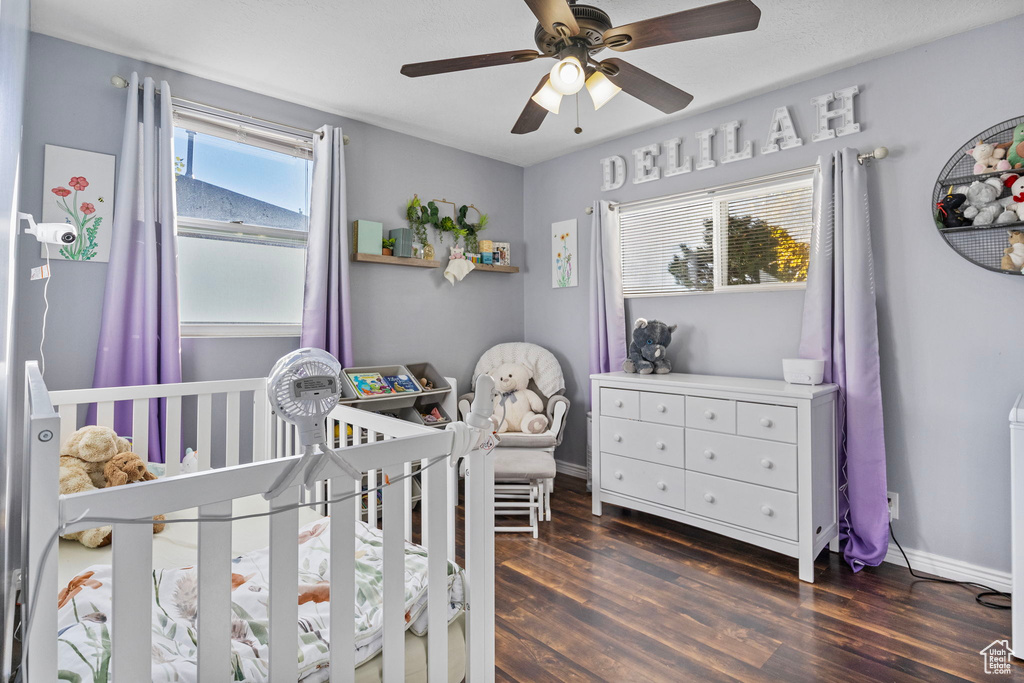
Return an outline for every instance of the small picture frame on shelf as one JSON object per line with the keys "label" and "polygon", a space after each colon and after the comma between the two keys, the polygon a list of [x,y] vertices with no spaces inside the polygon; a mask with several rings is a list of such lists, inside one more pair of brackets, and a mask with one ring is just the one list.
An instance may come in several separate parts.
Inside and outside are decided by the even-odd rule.
{"label": "small picture frame on shelf", "polygon": [[493,252],[497,254],[497,258],[494,262],[496,265],[511,266],[510,245],[508,242],[497,242],[493,242]]}

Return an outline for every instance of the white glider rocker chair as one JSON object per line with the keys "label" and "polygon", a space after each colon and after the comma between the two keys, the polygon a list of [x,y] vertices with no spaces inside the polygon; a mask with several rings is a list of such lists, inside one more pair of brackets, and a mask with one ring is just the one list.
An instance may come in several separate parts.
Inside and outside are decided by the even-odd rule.
{"label": "white glider rocker chair", "polygon": [[[540,346],[523,342],[497,344],[482,355],[474,370],[473,379],[504,363],[520,363],[530,368],[533,374],[529,387],[541,397],[549,424],[547,431],[537,434],[506,432],[498,435],[500,442],[495,452],[494,468],[496,516],[507,515],[527,515],[530,525],[494,527],[496,532],[513,532],[532,531],[534,538],[538,537],[540,521],[551,521],[550,499],[555,472],[554,449],[561,443],[570,401],[562,395],[565,389],[564,379],[560,365],[552,353]],[[459,413],[464,416],[470,412],[473,394],[469,393],[459,397]]]}

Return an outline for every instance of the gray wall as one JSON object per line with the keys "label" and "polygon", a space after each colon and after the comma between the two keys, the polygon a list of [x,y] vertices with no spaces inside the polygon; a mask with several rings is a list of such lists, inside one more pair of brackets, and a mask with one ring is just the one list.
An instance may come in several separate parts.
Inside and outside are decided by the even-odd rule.
{"label": "gray wall", "polygon": [[[33,33],[29,44],[29,74],[26,98],[27,117],[23,144],[21,209],[38,214],[42,206],[43,145],[48,143],[119,155],[125,92],[109,86],[110,76],[134,71],[169,81],[174,95],[309,129],[328,123],[342,126],[352,143],[346,147],[349,218],[383,221],[386,227],[404,227],[404,202],[415,193],[426,199],[443,197],[480,206],[492,218],[486,236],[511,242],[514,253],[522,250],[523,169],[412,137],[108,53]],[[430,361],[441,371],[468,383],[477,355],[492,344],[523,337],[523,276],[474,273],[454,288],[442,278],[441,271],[353,262],[351,270],[355,363]],[[46,350],[48,385],[55,389],[91,386],[106,264],[53,262]],[[266,373],[278,357],[297,345],[297,339],[193,339],[182,340],[183,374],[186,381],[258,376]],[[42,313],[42,282],[29,283],[18,303],[18,356],[21,361],[37,357]],[[25,239],[19,247],[23,269],[41,263],[38,246]]]}
{"label": "gray wall", "polygon": [[[17,459],[10,457],[16,445],[14,439],[19,430],[9,430],[10,406],[18,394],[9,369],[13,359],[13,311],[14,277],[17,265],[14,247],[14,214],[17,208],[18,169],[26,53],[28,38],[29,0],[0,0],[0,310],[0,440],[0,609],[0,636],[6,633],[7,600],[11,597],[9,589],[16,555],[8,549],[18,542],[19,535],[9,522],[16,522],[10,511],[18,509],[20,498],[14,495],[21,490]],[[0,677],[5,677],[10,672],[2,671]]]}
{"label": "gray wall", "polygon": [[[1010,569],[1010,526],[1008,409],[1024,382],[1016,363],[1024,333],[1024,317],[1014,313],[1024,302],[1024,278],[994,274],[967,263],[942,241],[931,218],[931,191],[940,168],[958,147],[988,126],[1022,114],[1020,94],[1007,86],[1003,72],[976,69],[979,41],[1010,45],[1024,30],[1024,16],[994,25],[860,65],[527,168],[525,188],[525,226],[529,269],[526,279],[526,339],[552,348],[569,374],[568,396],[582,409],[573,410],[568,435],[557,456],[575,464],[584,462],[588,363],[587,302],[590,267],[583,267],[577,289],[551,290],[547,250],[551,222],[577,217],[580,224],[580,255],[589,256],[590,217],[582,212],[595,199],[626,201],[712,186],[813,164],[818,156],[847,145],[866,151],[885,144],[893,154],[869,169],[890,489],[901,494],[901,519],[894,525],[904,545],[1000,570]],[[672,357],[679,371],[780,379],[782,358],[796,356],[803,294],[799,292],[709,294],[628,300],[627,317],[654,317],[681,324]],[[739,118],[745,138],[754,140],[754,159],[633,186],[631,164],[625,187],[601,194],[600,158],[616,153],[629,159],[633,148],[679,136],[692,155],[695,131]],[[861,87],[856,110],[863,132],[830,142],[813,143],[811,97],[855,84]],[[766,156],[758,154],[775,106],[789,105],[804,146]],[[944,96],[967,89],[985,97]],[[721,157],[721,140],[716,138],[716,159]]]}

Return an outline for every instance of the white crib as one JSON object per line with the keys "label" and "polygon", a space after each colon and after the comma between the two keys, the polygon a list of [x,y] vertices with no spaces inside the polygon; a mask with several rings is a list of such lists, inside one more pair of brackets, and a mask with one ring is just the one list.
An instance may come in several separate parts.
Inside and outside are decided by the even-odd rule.
{"label": "white crib", "polygon": [[[26,417],[24,450],[27,475],[24,517],[23,618],[35,614],[25,634],[24,672],[29,683],[57,680],[57,572],[56,545],[44,563],[47,542],[63,524],[81,517],[138,520],[195,507],[203,517],[231,516],[234,500],[265,492],[289,463],[284,457],[293,453],[294,432],[272,415],[266,397],[266,378],[259,379],[49,392],[35,362],[26,363]],[[328,434],[338,434],[348,460],[368,475],[369,485],[398,478],[440,456],[466,457],[465,525],[466,619],[466,676],[469,683],[494,681],[494,603],[493,466],[488,452],[452,453],[456,438],[453,431],[441,431],[340,405],[328,418]],[[180,453],[183,415],[195,406],[195,436],[201,471],[180,475],[177,457],[168,457],[166,476],[158,480],[64,496],[58,496],[59,445],[84,422],[85,407],[96,404],[96,424],[113,427],[116,401],[133,402],[133,448],[143,459],[147,458],[149,402],[161,398],[166,403],[166,454]],[[111,673],[115,682],[144,681],[150,666],[151,628],[149,610],[138,609],[139,596],[153,591],[153,535],[149,525],[114,523],[112,551]],[[430,551],[427,560],[427,681],[437,683],[448,681],[447,559],[455,557],[457,480],[448,462],[441,462],[421,472],[421,542]],[[231,524],[213,521],[198,524],[198,681],[223,681],[230,648]],[[269,679],[275,682],[297,681],[296,641],[298,564],[298,509],[270,515]],[[386,683],[405,682],[404,541],[412,538],[411,478],[387,488],[382,501],[383,559],[383,678]],[[353,605],[355,561],[352,552],[335,552],[354,545],[355,521],[363,514],[363,496],[325,505],[330,513],[330,681],[355,681]],[[325,485],[309,501],[362,489],[338,467],[324,472]],[[215,398],[223,393],[223,458],[211,458]],[[296,485],[269,504],[273,509],[300,503],[303,490]],[[366,519],[376,527],[377,511],[372,494],[366,496]],[[251,436],[251,462],[240,463],[241,443]],[[100,525],[84,521],[68,526],[63,533]]]}

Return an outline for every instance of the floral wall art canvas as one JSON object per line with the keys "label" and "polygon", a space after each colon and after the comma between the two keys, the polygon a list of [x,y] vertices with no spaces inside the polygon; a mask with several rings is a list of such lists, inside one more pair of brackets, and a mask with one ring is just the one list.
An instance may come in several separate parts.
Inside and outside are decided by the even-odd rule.
{"label": "floral wall art canvas", "polygon": [[578,285],[577,224],[576,219],[552,223],[552,243],[551,247],[552,263],[552,288],[558,288],[574,287]]}
{"label": "floral wall art canvas", "polygon": [[[46,144],[44,162],[44,196],[41,222],[68,223],[76,226],[78,233],[77,242],[59,247],[50,244],[49,251],[50,258],[76,261],[109,262],[115,169],[115,156]],[[45,256],[45,248],[40,252]]]}

